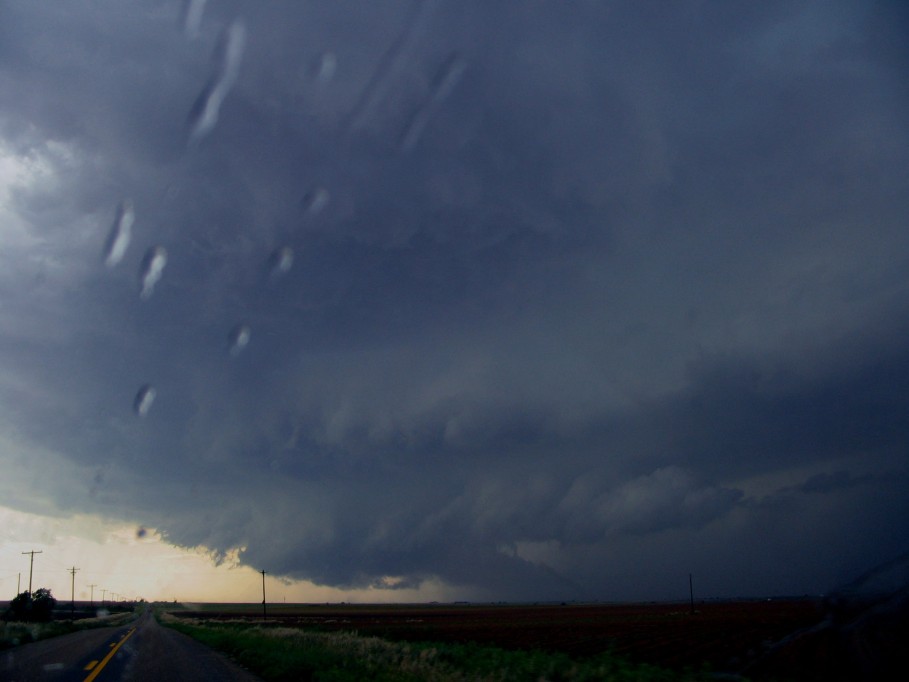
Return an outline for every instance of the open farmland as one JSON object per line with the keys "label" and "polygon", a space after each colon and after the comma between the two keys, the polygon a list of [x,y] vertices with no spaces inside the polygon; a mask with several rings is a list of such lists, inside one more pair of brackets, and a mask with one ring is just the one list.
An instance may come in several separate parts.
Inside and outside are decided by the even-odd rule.
{"label": "open farmland", "polygon": [[[774,643],[797,630],[815,625],[822,617],[816,600],[729,601],[700,603],[692,614],[687,603],[524,605],[268,605],[268,625],[323,631],[350,631],[397,641],[444,642],[471,642],[508,649],[541,650],[582,658],[610,651],[634,661],[678,669],[699,669],[708,664],[713,670],[740,670]],[[171,612],[185,620],[262,622],[261,605],[222,605],[203,605]]]}

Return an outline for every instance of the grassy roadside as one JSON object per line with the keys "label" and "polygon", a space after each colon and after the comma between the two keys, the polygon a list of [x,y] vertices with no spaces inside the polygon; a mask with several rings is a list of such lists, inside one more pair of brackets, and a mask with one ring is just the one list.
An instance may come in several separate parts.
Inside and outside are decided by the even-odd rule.
{"label": "grassy roadside", "polygon": [[517,682],[546,680],[553,682],[675,682],[707,679],[708,675],[682,674],[648,665],[637,665],[607,654],[585,659],[573,659],[566,655],[535,651],[515,651],[473,644],[394,642],[374,637],[360,636],[353,632],[317,632],[294,628],[268,627],[247,623],[211,623],[204,621],[186,622],[166,614],[158,614],[160,622],[228,655],[242,665],[268,682],[307,680],[323,682],[358,682],[365,680],[380,682]]}
{"label": "grassy roadside", "polygon": [[68,620],[61,620],[42,623],[12,622],[0,621],[0,650],[31,642],[67,634],[81,630],[101,627],[120,626],[136,618],[138,612],[125,612],[101,618],[85,618],[72,621]]}

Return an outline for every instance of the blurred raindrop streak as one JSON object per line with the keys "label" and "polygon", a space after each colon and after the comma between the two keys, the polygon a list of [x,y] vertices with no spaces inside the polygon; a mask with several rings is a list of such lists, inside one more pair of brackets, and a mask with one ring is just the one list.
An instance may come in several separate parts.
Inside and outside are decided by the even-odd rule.
{"label": "blurred raindrop streak", "polygon": [[120,203],[112,228],[106,241],[104,250],[105,264],[108,268],[112,268],[121,262],[130,243],[132,226],[135,220],[135,214],[132,202],[127,199]]}
{"label": "blurred raindrop streak", "polygon": [[416,146],[432,116],[438,108],[450,95],[461,79],[467,68],[467,63],[459,54],[454,53],[445,60],[431,84],[427,98],[424,102],[414,113],[402,136],[401,145],[403,151],[410,151]]}
{"label": "blurred raindrop streak", "polygon": [[269,275],[271,279],[275,279],[287,273],[292,268],[294,259],[294,252],[290,247],[284,246],[274,251],[270,256],[268,260],[268,265]]}
{"label": "blurred raindrop streak", "polygon": [[185,0],[183,19],[183,30],[185,35],[189,38],[194,38],[198,36],[201,25],[204,10],[207,0]]}
{"label": "blurred raindrop streak", "polygon": [[337,68],[337,58],[335,54],[331,52],[322,53],[316,63],[315,72],[315,76],[318,81],[322,83],[330,82],[334,78]]}
{"label": "blurred raindrop streak", "polygon": [[235,357],[240,354],[250,341],[251,335],[251,328],[246,324],[241,323],[235,326],[229,333],[228,338],[229,351],[231,356]]}
{"label": "blurred raindrop streak", "polygon": [[161,278],[164,268],[167,262],[167,252],[162,246],[156,246],[149,249],[143,259],[140,271],[140,299],[145,300],[150,298],[154,292],[154,289],[157,283]]}
{"label": "blurred raindrop streak", "polygon": [[190,143],[196,143],[211,132],[217,123],[221,105],[236,81],[246,41],[246,28],[240,20],[234,20],[223,33],[216,52],[218,56],[215,72],[195,102],[189,115],[190,135]]}
{"label": "blurred raindrop streak", "polygon": [[149,411],[156,397],[156,391],[153,386],[149,384],[145,384],[140,388],[135,397],[133,404],[133,409],[139,417],[145,417]]}
{"label": "blurred raindrop streak", "polygon": [[310,215],[317,215],[326,207],[330,200],[330,193],[323,187],[317,187],[307,192],[302,201],[302,206],[305,212]]}
{"label": "blurred raindrop streak", "polygon": [[349,123],[345,127],[348,132],[354,132],[364,127],[376,106],[384,97],[387,84],[391,82],[407,61],[406,57],[418,39],[426,30],[426,24],[434,5],[433,0],[422,0],[415,5],[401,32],[380,57],[372,76],[366,84],[348,116]]}

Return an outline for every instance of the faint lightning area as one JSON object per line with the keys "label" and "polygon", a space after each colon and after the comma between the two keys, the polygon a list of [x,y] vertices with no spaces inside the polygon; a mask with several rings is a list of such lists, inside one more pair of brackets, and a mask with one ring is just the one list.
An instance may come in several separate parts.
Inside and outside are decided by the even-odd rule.
{"label": "faint lightning area", "polygon": [[371,77],[364,88],[349,115],[347,128],[348,134],[362,129],[370,118],[375,107],[383,98],[386,87],[401,69],[412,47],[425,30],[427,21],[432,12],[434,0],[420,0],[415,6],[401,32],[389,46],[381,56]]}

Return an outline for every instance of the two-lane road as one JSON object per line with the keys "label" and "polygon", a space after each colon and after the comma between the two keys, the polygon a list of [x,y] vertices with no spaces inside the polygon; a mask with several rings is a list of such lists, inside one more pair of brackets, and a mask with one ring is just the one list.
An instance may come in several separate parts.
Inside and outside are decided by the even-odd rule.
{"label": "two-lane road", "polygon": [[111,682],[120,680],[138,682],[210,680],[228,682],[254,682],[258,679],[215,652],[184,635],[158,625],[149,610],[132,623],[125,626],[87,630],[18,647],[0,652],[0,680],[12,682],[34,682],[47,680],[57,682]]}

